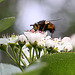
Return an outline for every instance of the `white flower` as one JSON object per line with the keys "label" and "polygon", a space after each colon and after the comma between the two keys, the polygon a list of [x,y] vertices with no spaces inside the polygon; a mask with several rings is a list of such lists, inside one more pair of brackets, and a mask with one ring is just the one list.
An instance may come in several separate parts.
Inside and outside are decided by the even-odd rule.
{"label": "white flower", "polygon": [[47,40],[45,45],[47,48],[54,47],[55,46],[55,42],[52,40]]}
{"label": "white flower", "polygon": [[18,40],[18,36],[14,36],[16,37],[11,38],[13,37],[8,38],[8,43],[16,43]]}
{"label": "white flower", "polygon": [[45,43],[42,41],[38,41],[37,44],[39,46],[45,46]]}
{"label": "white flower", "polygon": [[27,37],[30,43],[31,42],[32,43],[40,41],[42,38],[46,37],[47,34],[45,32],[44,34],[40,33],[34,33],[28,32],[24,32],[24,33]]}
{"label": "white flower", "polygon": [[8,40],[7,38],[6,38],[0,38],[0,44],[6,44],[7,46]]}
{"label": "white flower", "polygon": [[27,39],[24,35],[20,35],[18,38],[18,40],[22,42],[26,42],[27,40]]}
{"label": "white flower", "polygon": [[69,51],[73,49],[72,45],[68,44],[70,45],[67,45],[63,48],[67,51]]}
{"label": "white flower", "polygon": [[51,38],[52,37],[48,36],[44,39],[48,40],[51,39]]}
{"label": "white flower", "polygon": [[56,42],[61,42],[61,39],[59,38],[54,38],[53,40]]}
{"label": "white flower", "polygon": [[[61,37],[60,39],[56,38],[54,38],[54,42],[57,44],[55,44],[55,48],[59,49],[58,50],[58,52],[63,51],[61,50],[65,50],[63,49],[68,47],[66,46],[70,46],[71,44],[70,40],[71,41],[72,40],[68,37],[64,37],[61,41]],[[68,50],[69,50],[70,49],[68,49]]]}
{"label": "white flower", "polygon": [[55,45],[55,48],[59,49],[57,51],[59,52],[64,49],[64,45],[62,45],[58,43],[58,44]]}
{"label": "white flower", "polygon": [[74,48],[75,46],[75,35],[74,33],[71,37],[71,43]]}
{"label": "white flower", "polygon": [[24,33],[27,37],[33,32],[24,32]]}
{"label": "white flower", "polygon": [[41,39],[41,41],[45,41],[45,37]]}
{"label": "white flower", "polygon": [[71,38],[70,40],[70,37],[64,37],[62,40],[63,43],[67,42],[66,43],[70,42]]}

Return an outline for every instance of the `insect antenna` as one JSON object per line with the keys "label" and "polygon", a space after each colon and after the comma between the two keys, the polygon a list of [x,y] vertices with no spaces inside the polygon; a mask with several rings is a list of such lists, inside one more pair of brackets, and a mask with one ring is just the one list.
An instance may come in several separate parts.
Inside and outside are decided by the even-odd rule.
{"label": "insect antenna", "polygon": [[51,21],[57,21],[62,19],[58,19],[56,20],[48,20]]}

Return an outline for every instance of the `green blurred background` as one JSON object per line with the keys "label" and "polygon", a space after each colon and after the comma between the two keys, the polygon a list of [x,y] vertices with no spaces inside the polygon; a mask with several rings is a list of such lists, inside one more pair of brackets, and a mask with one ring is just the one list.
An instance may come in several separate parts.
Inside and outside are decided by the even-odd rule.
{"label": "green blurred background", "polygon": [[[17,0],[4,0],[4,1],[0,3],[0,20],[4,18],[11,17],[15,17],[16,15],[16,10],[15,12],[16,8],[15,10],[16,5],[15,7],[16,3]],[[13,26],[15,25],[13,24],[14,25],[9,28],[1,32],[0,31],[0,36],[1,38],[2,34],[7,34],[8,33],[13,34],[11,33],[15,32]],[[10,9],[14,10],[11,12]],[[13,8],[12,6],[13,3]],[[11,9],[10,7],[11,4]],[[11,1],[12,1],[12,2],[11,3]]]}

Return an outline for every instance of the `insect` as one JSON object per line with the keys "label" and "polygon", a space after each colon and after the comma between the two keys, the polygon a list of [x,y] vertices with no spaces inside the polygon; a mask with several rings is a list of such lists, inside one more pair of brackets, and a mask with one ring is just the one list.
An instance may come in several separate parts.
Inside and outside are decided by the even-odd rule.
{"label": "insect", "polygon": [[52,20],[48,21],[46,20],[42,20],[32,25],[29,26],[33,26],[33,28],[36,32],[37,30],[41,31],[45,31],[49,30],[51,34],[51,39],[52,37],[52,36],[55,30],[55,28],[54,24],[51,23],[51,21],[55,21],[57,20]]}

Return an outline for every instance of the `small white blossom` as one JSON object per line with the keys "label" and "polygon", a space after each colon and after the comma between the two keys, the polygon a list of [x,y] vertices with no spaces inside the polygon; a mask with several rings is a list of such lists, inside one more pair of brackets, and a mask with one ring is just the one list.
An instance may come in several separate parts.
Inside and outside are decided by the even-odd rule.
{"label": "small white blossom", "polygon": [[27,39],[24,35],[20,35],[18,38],[18,40],[22,42],[26,42],[27,40]]}
{"label": "small white blossom", "polygon": [[45,37],[41,39],[41,41],[45,41]]}
{"label": "small white blossom", "polygon": [[52,39],[50,38],[52,37],[48,36],[44,39],[47,40]]}
{"label": "small white blossom", "polygon": [[61,52],[59,51],[63,50],[64,46],[63,44],[59,44],[59,43],[55,45],[55,48],[59,49],[56,51]]}
{"label": "small white blossom", "polygon": [[67,42],[66,43],[70,42],[71,38],[70,40],[70,37],[64,37],[62,40],[63,43]]}
{"label": "small white blossom", "polygon": [[8,43],[16,43],[18,40],[18,36],[14,36],[16,37],[11,38],[13,37],[8,38]]}
{"label": "small white blossom", "polygon": [[73,49],[72,45],[67,45],[63,48],[67,51],[69,51]]}
{"label": "small white blossom", "polygon": [[28,32],[24,32],[24,33],[27,37],[29,41],[29,42],[34,43],[36,41],[37,42],[41,40],[42,38],[46,37],[47,33],[41,34],[43,33],[34,33]]}
{"label": "small white blossom", "polygon": [[75,35],[74,33],[71,37],[71,43],[74,48],[75,46]]}
{"label": "small white blossom", "polygon": [[61,42],[61,39],[57,38],[52,39],[56,42]]}
{"label": "small white blossom", "polygon": [[8,40],[7,38],[6,38],[0,38],[0,44],[6,44],[7,46]]}
{"label": "small white blossom", "polygon": [[39,46],[45,46],[45,43],[42,41],[38,41],[37,44]]}
{"label": "small white blossom", "polygon": [[47,48],[54,47],[55,46],[55,42],[52,40],[47,40],[45,45]]}

